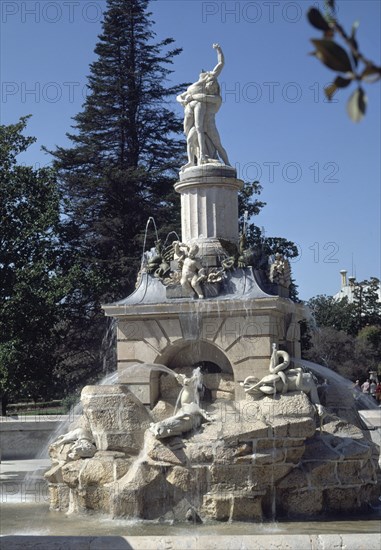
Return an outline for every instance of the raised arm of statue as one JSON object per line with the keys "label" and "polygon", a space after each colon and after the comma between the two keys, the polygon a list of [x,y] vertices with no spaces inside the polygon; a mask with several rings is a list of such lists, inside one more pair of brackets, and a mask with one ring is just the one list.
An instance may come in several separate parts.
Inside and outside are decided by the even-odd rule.
{"label": "raised arm of statue", "polygon": [[219,44],[215,43],[214,45],[213,43],[213,48],[216,49],[218,62],[217,64],[211,72],[216,78],[218,77],[224,67],[225,61],[224,55],[221,48]]}

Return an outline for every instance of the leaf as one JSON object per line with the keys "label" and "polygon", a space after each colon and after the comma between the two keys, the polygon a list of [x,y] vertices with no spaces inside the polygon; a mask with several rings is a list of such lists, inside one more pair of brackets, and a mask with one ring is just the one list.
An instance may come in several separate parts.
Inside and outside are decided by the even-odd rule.
{"label": "leaf", "polygon": [[328,100],[331,101],[332,98],[337,90],[337,87],[335,83],[332,83],[324,88],[324,92]]}
{"label": "leaf", "polygon": [[375,82],[381,78],[381,67],[376,66],[372,64],[368,64],[365,68],[360,76],[360,79],[365,81],[371,83]]}
{"label": "leaf", "polygon": [[315,56],[324,64],[329,68],[336,71],[345,73],[353,71],[348,54],[343,48],[333,41],[325,39],[320,40],[316,39],[312,39],[311,41],[316,48]]}
{"label": "leaf", "polygon": [[340,76],[337,76],[334,82],[337,88],[344,88],[346,87],[352,82],[353,78],[344,78]]}
{"label": "leaf", "polygon": [[367,97],[363,89],[360,87],[356,89],[350,97],[347,104],[347,110],[348,114],[352,121],[356,122],[360,122],[364,116],[366,111],[367,101]]}
{"label": "leaf", "polygon": [[324,90],[326,96],[329,101],[330,101],[336,92],[338,88],[344,88],[346,87],[352,82],[353,78],[344,78],[340,76],[337,76],[333,83],[325,87]]}
{"label": "leaf", "polygon": [[330,26],[324,17],[321,13],[317,8],[310,8],[307,13],[307,17],[311,25],[316,28],[323,31],[328,31],[330,28]]}

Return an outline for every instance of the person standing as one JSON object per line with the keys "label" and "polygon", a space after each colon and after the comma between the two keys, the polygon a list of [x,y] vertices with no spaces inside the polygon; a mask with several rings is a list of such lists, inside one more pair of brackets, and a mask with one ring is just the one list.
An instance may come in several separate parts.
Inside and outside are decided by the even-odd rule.
{"label": "person standing", "polygon": [[370,390],[370,380],[368,379],[361,385],[361,389],[362,393],[367,394],[369,394]]}

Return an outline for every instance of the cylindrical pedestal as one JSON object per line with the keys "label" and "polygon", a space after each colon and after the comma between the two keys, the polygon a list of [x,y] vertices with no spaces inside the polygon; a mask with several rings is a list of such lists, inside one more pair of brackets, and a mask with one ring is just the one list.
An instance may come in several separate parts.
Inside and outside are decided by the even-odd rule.
{"label": "cylindrical pedestal", "polygon": [[243,186],[243,181],[236,178],[236,170],[230,166],[207,164],[200,166],[189,168],[180,173],[180,181],[175,184],[175,190],[181,194],[182,241],[186,243],[193,241],[215,242],[219,239],[237,244],[239,239],[238,224],[238,192]]}

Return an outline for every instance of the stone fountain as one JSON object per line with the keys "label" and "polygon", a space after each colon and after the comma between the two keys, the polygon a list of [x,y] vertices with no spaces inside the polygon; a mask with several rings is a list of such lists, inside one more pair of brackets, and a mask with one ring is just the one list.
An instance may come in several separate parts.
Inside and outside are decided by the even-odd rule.
{"label": "stone fountain", "polygon": [[225,63],[221,47],[216,43],[217,65],[176,98],[183,106],[188,159],[174,188],[181,196],[182,237],[168,246],[157,240],[155,248],[145,255],[135,292],[120,302],[103,306],[106,315],[117,319],[118,384],[107,386],[86,386],[82,392],[83,415],[76,429],[60,437],[50,448],[52,466],[45,476],[49,482],[51,509],[66,512],[97,511],[118,517],[182,521],[231,520],[258,521],[283,517],[311,518],[330,513],[355,513],[377,500],[379,487],[379,449],[369,438],[351,404],[337,397],[337,386],[321,386],[319,379],[301,364],[299,321],[305,317],[304,307],[289,298],[290,263],[278,253],[268,269],[258,266],[256,251],[246,249],[245,236],[238,233],[238,192],[243,187],[223,148],[214,118],[221,105],[218,77]]}

